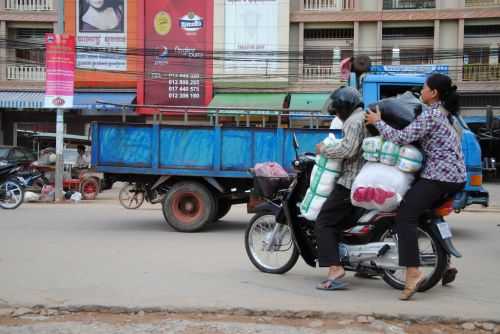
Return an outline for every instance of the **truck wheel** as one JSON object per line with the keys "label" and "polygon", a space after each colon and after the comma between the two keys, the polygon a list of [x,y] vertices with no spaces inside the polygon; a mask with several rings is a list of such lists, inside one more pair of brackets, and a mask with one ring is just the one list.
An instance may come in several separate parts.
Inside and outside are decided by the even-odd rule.
{"label": "truck wheel", "polygon": [[179,182],[170,188],[165,197],[162,204],[162,209],[165,220],[171,227],[180,232],[196,232],[201,230],[206,224],[211,222],[215,219],[217,212],[217,207],[215,199],[213,195],[208,188],[201,184],[196,182]]}
{"label": "truck wheel", "polygon": [[80,191],[84,200],[95,200],[99,191],[99,185],[97,180],[93,178],[87,178],[89,179],[84,179],[81,183],[80,187]]}
{"label": "truck wheel", "polygon": [[232,204],[230,200],[226,199],[219,199],[218,202],[218,206],[217,211],[216,220],[218,220],[222,218],[227,215],[230,210],[232,206]]}

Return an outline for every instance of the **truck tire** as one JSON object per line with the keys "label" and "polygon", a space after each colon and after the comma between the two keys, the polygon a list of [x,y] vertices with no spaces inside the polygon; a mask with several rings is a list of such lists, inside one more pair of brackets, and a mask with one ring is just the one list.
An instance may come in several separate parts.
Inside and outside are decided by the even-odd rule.
{"label": "truck tire", "polygon": [[196,232],[201,230],[209,223],[215,220],[217,212],[217,204],[213,194],[207,187],[197,182],[191,182],[180,182],[173,185],[166,194],[162,203],[162,209],[165,220],[171,227],[180,232]]}
{"label": "truck tire", "polygon": [[230,200],[226,199],[219,199],[218,202],[218,207],[217,211],[216,220],[218,220],[222,218],[227,215],[230,210],[232,206],[232,204]]}

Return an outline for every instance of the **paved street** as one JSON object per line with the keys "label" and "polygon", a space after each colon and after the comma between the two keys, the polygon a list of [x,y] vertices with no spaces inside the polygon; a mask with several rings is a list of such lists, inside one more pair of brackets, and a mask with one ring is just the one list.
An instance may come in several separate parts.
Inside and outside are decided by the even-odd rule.
{"label": "paved street", "polygon": [[127,211],[120,206],[111,193],[92,203],[66,204],[26,204],[14,211],[0,211],[0,304],[32,306],[38,304],[49,306],[89,305],[120,306],[135,308],[157,307],[176,308],[243,308],[273,310],[311,310],[331,312],[420,316],[426,315],[468,319],[500,319],[500,291],[498,287],[500,248],[500,231],[498,213],[464,213],[450,217],[457,247],[464,253],[464,258],[453,261],[460,271],[458,279],[451,287],[437,287],[425,294],[418,294],[413,302],[401,302],[397,300],[399,292],[389,287],[381,280],[360,280],[349,275],[350,291],[330,293],[317,291],[314,287],[323,277],[324,272],[308,267],[300,261],[292,271],[282,276],[266,275],[257,271],[247,259],[243,243],[243,235],[249,216],[245,214],[243,206],[234,208],[226,218],[210,227],[205,233],[185,234],[174,232],[163,220],[159,206],[152,206],[134,211]]}

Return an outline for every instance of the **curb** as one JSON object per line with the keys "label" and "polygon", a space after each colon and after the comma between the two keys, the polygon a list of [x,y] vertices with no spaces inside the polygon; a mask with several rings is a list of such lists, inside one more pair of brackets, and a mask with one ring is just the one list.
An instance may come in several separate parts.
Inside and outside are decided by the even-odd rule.
{"label": "curb", "polygon": [[53,310],[61,313],[57,315],[76,313],[128,314],[142,312],[146,314],[158,314],[163,313],[192,315],[193,314],[242,316],[265,316],[277,318],[304,319],[320,319],[341,320],[347,317],[370,316],[377,320],[398,321],[406,321],[419,324],[430,324],[434,323],[449,324],[459,324],[469,322],[488,322],[496,325],[500,325],[500,319],[476,318],[456,318],[432,315],[385,314],[379,313],[363,314],[335,312],[311,311],[304,310],[298,311],[261,309],[241,308],[226,308],[214,307],[202,308],[188,307],[184,308],[174,307],[128,307],[96,305],[78,305],[58,307],[56,306],[47,306],[39,304],[29,307],[17,305],[13,306],[2,304],[0,308],[16,309],[23,308],[31,309],[34,314],[38,314],[43,310]]}

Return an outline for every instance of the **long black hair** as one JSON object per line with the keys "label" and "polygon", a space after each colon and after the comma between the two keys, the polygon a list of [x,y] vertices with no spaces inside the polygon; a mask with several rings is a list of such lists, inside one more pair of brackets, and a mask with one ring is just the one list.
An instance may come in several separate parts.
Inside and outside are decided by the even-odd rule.
{"label": "long black hair", "polygon": [[438,73],[434,73],[428,77],[426,83],[429,88],[438,92],[440,101],[441,101],[444,108],[452,115],[458,115],[460,107],[459,100],[459,95],[457,92],[457,86],[452,84],[452,81],[450,77],[446,75]]}

